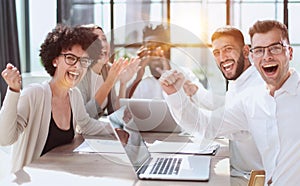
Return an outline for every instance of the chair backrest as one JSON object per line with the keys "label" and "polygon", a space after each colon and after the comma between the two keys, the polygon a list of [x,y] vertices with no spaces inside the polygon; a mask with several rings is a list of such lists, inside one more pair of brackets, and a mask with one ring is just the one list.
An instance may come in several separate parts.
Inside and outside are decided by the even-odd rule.
{"label": "chair backrest", "polygon": [[264,186],[265,178],[265,171],[263,170],[252,170],[250,176],[249,183],[248,181],[248,186]]}

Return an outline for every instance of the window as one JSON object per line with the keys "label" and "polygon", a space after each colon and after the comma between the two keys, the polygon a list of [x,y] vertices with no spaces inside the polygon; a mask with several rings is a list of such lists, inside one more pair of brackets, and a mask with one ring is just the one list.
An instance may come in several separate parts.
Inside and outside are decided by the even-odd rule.
{"label": "window", "polygon": [[[257,0],[151,0],[117,0],[113,1],[109,0],[57,0],[56,2],[52,0],[38,1],[40,0],[29,0],[29,29],[30,55],[30,61],[26,61],[22,60],[23,66],[26,63],[31,65],[29,71],[44,71],[40,63],[38,53],[39,47],[48,31],[52,29],[58,20],[70,24],[84,24],[92,22],[102,26],[115,51],[119,55],[134,55],[142,40],[142,30],[144,25],[170,21],[171,29],[171,42],[172,46],[170,58],[172,62],[186,65],[194,71],[204,83],[213,84],[218,83],[219,92],[223,91],[225,81],[216,66],[209,47],[210,43],[210,37],[216,28],[223,26],[228,22],[241,30],[245,36],[246,43],[251,43],[248,34],[248,29],[256,20],[263,19],[275,19],[280,21],[284,21],[284,4],[286,1],[289,12],[288,19],[290,36],[294,50],[294,61],[300,60],[297,55],[300,50],[300,39],[296,36],[299,33],[300,27],[296,24],[298,15],[297,11],[300,7],[300,1],[268,0],[261,1]],[[295,63],[290,63],[299,70],[300,66]],[[178,29],[182,29],[183,34],[178,34]]]}

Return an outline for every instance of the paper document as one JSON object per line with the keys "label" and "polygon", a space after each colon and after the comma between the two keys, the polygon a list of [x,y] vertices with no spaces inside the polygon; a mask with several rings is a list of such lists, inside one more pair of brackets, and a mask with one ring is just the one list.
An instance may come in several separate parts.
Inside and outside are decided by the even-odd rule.
{"label": "paper document", "polygon": [[156,140],[150,147],[149,145],[149,151],[153,153],[169,153],[188,154],[194,154],[211,155],[215,155],[215,154],[217,150],[220,146],[219,144],[215,143],[203,148],[200,147],[200,144],[196,143],[178,142],[168,142],[160,141]]}
{"label": "paper document", "polygon": [[101,153],[99,152],[105,153],[103,152],[110,153],[124,153],[124,150],[121,143],[119,141],[113,140],[92,139],[91,139],[85,139],[85,141],[79,146],[75,149],[74,148],[74,152],[84,152],[93,153],[91,152],[97,153]]}

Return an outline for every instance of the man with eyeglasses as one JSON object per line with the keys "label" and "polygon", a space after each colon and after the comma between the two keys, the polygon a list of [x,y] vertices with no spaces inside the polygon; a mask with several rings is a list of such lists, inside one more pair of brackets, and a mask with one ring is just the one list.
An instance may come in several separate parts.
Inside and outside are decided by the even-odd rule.
{"label": "man with eyeglasses", "polygon": [[298,175],[300,171],[300,153],[299,149],[300,143],[299,137],[300,131],[299,125],[300,117],[300,111],[299,107],[300,99],[300,77],[298,72],[294,69],[288,66],[293,57],[293,49],[290,45],[288,31],[285,25],[278,21],[266,21],[258,21],[250,28],[249,32],[251,40],[251,55],[255,65],[261,76],[264,80],[266,84],[256,96],[254,100],[257,105],[255,117],[260,120],[261,125],[255,130],[260,130],[259,132],[255,131],[257,135],[257,144],[262,156],[264,165],[266,172],[266,180],[269,184],[276,185],[299,185],[300,179]]}
{"label": "man with eyeglasses", "polygon": [[286,185],[299,185],[300,179],[298,175],[300,171],[300,141],[299,137],[300,131],[299,123],[300,119],[300,111],[299,107],[300,97],[300,74],[288,66],[293,57],[293,50],[290,45],[287,27],[283,24],[277,21],[271,20],[264,21],[257,21],[249,30],[251,41],[251,56],[257,69],[265,83],[249,89],[238,97],[236,97],[236,101],[223,111],[209,113],[190,104],[179,90],[183,84],[184,76],[176,72],[162,76],[161,81],[163,88],[167,95],[167,102],[173,114],[181,123],[193,125],[194,123],[199,131],[208,131],[210,126],[216,131],[218,135],[225,135],[233,134],[240,131],[249,131],[252,135],[261,156],[264,168],[266,174],[265,185],[279,186]]}
{"label": "man with eyeglasses", "polygon": [[284,47],[288,46],[284,44],[280,41],[280,42],[273,43],[269,45],[264,47],[260,47],[252,48],[251,47],[250,52],[252,52],[254,57],[257,58],[259,58],[263,56],[265,52],[265,48],[266,49],[272,54],[276,55],[281,53],[283,48]]}

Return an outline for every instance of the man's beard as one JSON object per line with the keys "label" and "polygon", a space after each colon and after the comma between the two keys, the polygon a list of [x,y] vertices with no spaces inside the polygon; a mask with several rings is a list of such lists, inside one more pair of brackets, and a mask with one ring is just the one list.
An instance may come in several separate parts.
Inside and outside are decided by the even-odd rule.
{"label": "man's beard", "polygon": [[237,68],[236,68],[234,76],[229,78],[225,76],[224,72],[223,75],[227,80],[235,80],[243,73],[245,64],[244,63],[244,58],[242,50],[240,53],[240,56],[236,63],[237,63]]}

